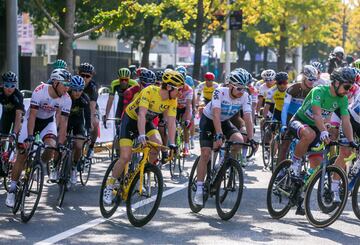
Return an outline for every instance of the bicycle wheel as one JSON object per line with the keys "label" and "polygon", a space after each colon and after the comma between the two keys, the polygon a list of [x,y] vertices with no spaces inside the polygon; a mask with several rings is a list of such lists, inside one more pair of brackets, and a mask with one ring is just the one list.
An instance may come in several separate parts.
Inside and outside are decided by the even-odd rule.
{"label": "bicycle wheel", "polygon": [[118,145],[119,139],[117,135],[115,135],[115,136],[112,143],[111,156],[111,162],[112,162],[120,157],[116,154],[116,150],[115,147],[116,143],[115,143],[116,141]]}
{"label": "bicycle wheel", "polygon": [[287,214],[291,207],[290,196],[292,191],[290,175],[288,173],[288,169],[292,163],[291,160],[284,160],[276,167],[274,172],[270,180],[269,185],[267,191],[267,208],[269,213],[271,217],[275,219],[279,219],[283,217]]}
{"label": "bicycle wheel", "polygon": [[24,180],[22,179],[18,182],[17,187],[15,198],[15,203],[13,208],[12,209],[13,214],[16,214],[18,211],[21,205],[23,189],[24,183],[23,184]]}
{"label": "bicycle wheel", "polygon": [[197,205],[193,203],[193,201],[197,188],[197,184],[196,186],[197,180],[197,168],[199,161],[200,157],[197,157],[194,163],[190,173],[188,185],[188,200],[189,206],[192,212],[196,213],[200,212],[203,207]]}
{"label": "bicycle wheel", "polygon": [[222,220],[229,220],[234,216],[240,205],[241,200],[243,191],[243,186],[244,182],[242,168],[240,167],[240,163],[233,159],[229,159],[225,165],[224,171],[221,171],[222,176],[220,176],[221,181],[219,183],[216,189],[216,209],[219,216]]}
{"label": "bicycle wheel", "polygon": [[[137,174],[131,184],[126,202],[126,207],[128,218],[131,224],[137,227],[143,226],[149,222],[153,217],[158,209],[162,198],[163,188],[163,177],[161,171],[154,164],[148,164],[145,166],[142,186],[140,186],[140,172]],[[142,193],[140,195],[140,188],[142,189]]]}
{"label": "bicycle wheel", "polygon": [[358,177],[355,183],[352,193],[352,207],[354,212],[358,219],[360,219],[360,177]]}
{"label": "bicycle wheel", "polygon": [[267,144],[265,144],[265,139],[267,127],[265,123],[261,132],[261,137],[262,155],[263,163],[265,168],[268,168],[270,163],[270,146]]}
{"label": "bicycle wheel", "polygon": [[92,163],[92,159],[84,156],[81,159],[81,163],[82,165],[80,173],[80,180],[82,185],[84,186],[86,185],[88,181],[90,176]]}
{"label": "bicycle wheel", "polygon": [[60,177],[58,183],[59,190],[59,194],[57,199],[57,203],[58,207],[62,207],[64,199],[65,194],[68,189],[67,190],[67,185],[69,181],[70,174],[72,162],[71,161],[72,158],[71,155],[70,156],[66,156],[60,164],[61,164],[59,168],[60,170]]}
{"label": "bicycle wheel", "polygon": [[22,193],[21,208],[21,220],[26,223],[31,219],[35,212],[41,197],[43,187],[44,175],[41,163],[39,162],[35,162],[32,167],[30,174],[28,175],[28,179],[24,183],[24,188]]}
{"label": "bicycle wheel", "polygon": [[104,190],[106,189],[109,179],[112,175],[112,171],[116,162],[116,160],[111,163],[106,171],[105,175],[103,179],[100,191],[100,195],[99,204],[101,213],[104,218],[109,218],[114,214],[118,207],[121,201],[120,192],[120,184],[118,180],[114,185],[113,193],[117,193],[116,194],[111,205],[106,205],[103,201]]}
{"label": "bicycle wheel", "polygon": [[275,138],[274,138],[271,143],[270,148],[270,169],[273,173],[274,172],[276,165],[277,159],[276,155],[277,153],[275,151],[276,145],[277,143]]}
{"label": "bicycle wheel", "polygon": [[8,162],[7,165],[7,169],[6,176],[3,177],[3,184],[6,191],[8,192],[11,184],[11,179],[12,169],[13,163]]}
{"label": "bicycle wheel", "polygon": [[[326,172],[324,178],[323,186],[319,183],[322,178],[322,171],[317,172],[312,180],[309,184],[305,194],[305,213],[309,223],[318,228],[323,228],[328,226],[335,222],[342,212],[345,207],[348,195],[348,183],[346,174],[343,170],[336,166],[326,166]],[[340,189],[344,193],[340,196],[341,202],[334,208],[329,208],[324,212],[319,204],[319,203],[324,204],[329,206],[336,205],[329,201],[329,192],[325,191],[327,185],[331,186],[332,179],[334,175],[338,175],[340,178]],[[318,192],[322,193],[321,197],[323,201],[319,201]]]}

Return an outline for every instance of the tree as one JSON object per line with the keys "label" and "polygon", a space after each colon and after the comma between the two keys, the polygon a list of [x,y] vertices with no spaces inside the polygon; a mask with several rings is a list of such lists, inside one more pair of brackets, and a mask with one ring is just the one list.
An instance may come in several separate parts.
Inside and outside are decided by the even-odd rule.
{"label": "tree", "polygon": [[330,30],[329,23],[331,18],[336,13],[338,0],[329,0],[325,1],[313,0],[302,1],[294,0],[279,0],[275,1],[269,0],[262,0],[259,9],[261,16],[260,20],[266,21],[273,29],[269,32],[262,32],[251,26],[247,29],[249,36],[253,37],[260,46],[269,46],[277,49],[278,55],[278,70],[284,70],[287,49],[291,49],[300,45],[304,45],[318,41],[323,41]]}
{"label": "tree", "polygon": [[[114,1],[108,2],[110,1],[70,0],[63,1],[41,0],[28,1],[22,0],[19,3],[21,11],[29,12],[35,27],[36,34],[40,36],[46,32],[51,24],[58,30],[60,35],[58,49],[58,58],[64,59],[68,64],[71,70],[73,67],[73,42],[79,38],[90,34],[96,31],[100,32],[104,30],[104,26],[109,22],[94,23],[97,18],[104,10],[108,11],[115,8],[126,8],[131,10],[131,4],[127,4],[131,1],[117,1],[114,6]],[[122,19],[125,24],[129,15],[125,14],[118,20]]]}
{"label": "tree", "polygon": [[[126,25],[118,25],[119,20],[108,15],[108,12],[104,12],[100,15],[103,21],[111,19],[113,23],[108,29],[112,31],[118,31],[119,33],[118,37],[125,40],[131,40],[134,47],[142,43],[142,55],[141,66],[148,67],[149,65],[149,55],[152,41],[156,37],[160,37],[165,34],[168,35],[171,40],[178,39],[187,39],[190,37],[190,33],[184,28],[184,23],[187,23],[189,14],[186,14],[186,11],[190,11],[187,1],[177,0],[142,0],[134,2],[133,6],[134,14],[132,21]],[[122,18],[120,11],[117,16]],[[191,2],[196,0],[187,0]]]}

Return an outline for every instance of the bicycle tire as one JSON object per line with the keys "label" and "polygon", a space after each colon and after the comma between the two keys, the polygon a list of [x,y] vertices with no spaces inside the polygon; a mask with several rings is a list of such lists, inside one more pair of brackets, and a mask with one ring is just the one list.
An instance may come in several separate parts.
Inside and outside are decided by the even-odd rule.
{"label": "bicycle tire", "polygon": [[67,184],[69,180],[70,172],[72,163],[71,161],[72,157],[67,155],[62,162],[60,166],[60,176],[58,184],[59,188],[59,194],[57,200],[57,205],[58,207],[62,207],[64,200],[65,194],[67,190]]}
{"label": "bicycle tire", "polygon": [[[216,189],[216,196],[215,200],[217,213],[222,220],[228,220],[232,218],[235,214],[239,208],[242,196],[243,191],[244,181],[243,172],[239,162],[233,159],[229,158],[225,165],[225,169],[220,173],[222,174],[221,179]],[[233,206],[229,211],[225,211],[222,207],[223,202],[225,201],[228,196],[230,191],[235,187],[231,185],[236,181],[236,174],[239,181],[239,187],[237,196],[235,202]],[[224,182],[224,188],[225,190],[223,195],[220,194],[223,180]],[[229,180],[226,184],[226,178],[229,174]],[[238,173],[235,173],[235,169],[236,171]]]}
{"label": "bicycle tire", "polygon": [[[116,149],[115,148],[115,142],[118,141],[119,141],[119,139],[117,135],[115,135],[115,136],[112,143],[111,156],[111,161],[112,163],[115,159],[116,160],[114,156],[115,156]],[[117,157],[119,157],[118,155]]]}
{"label": "bicycle tire", "polygon": [[188,193],[188,200],[189,206],[192,212],[196,213],[200,212],[203,207],[201,206],[199,206],[193,203],[193,197],[192,193],[195,193],[197,188],[196,181],[197,183],[197,173],[196,175],[197,168],[199,161],[200,157],[201,156],[197,157],[194,163],[190,173],[187,191]]}
{"label": "bicycle tire", "polygon": [[[132,203],[134,195],[138,195],[138,182],[140,178],[140,172],[137,173],[130,186],[129,193],[126,202],[126,209],[128,218],[131,224],[137,227],[141,227],[148,223],[153,217],[157,211],[159,207],[160,203],[162,199],[163,189],[163,177],[161,171],[155,165],[147,163],[145,167],[144,172],[144,183],[147,182],[146,175],[153,173],[156,178],[154,179],[155,187],[157,187],[157,194],[155,199],[154,204],[149,213],[142,218],[135,217],[134,212],[138,210],[139,208],[151,205],[145,201],[145,205],[137,207],[135,206],[141,202]],[[147,198],[153,199],[153,195]],[[141,188],[146,189],[146,186]],[[142,194],[144,196],[144,190]],[[153,191],[149,191],[150,193]]]}
{"label": "bicycle tire", "polygon": [[[266,128],[264,124],[263,126],[264,128],[265,129],[261,130],[261,138],[262,154],[263,164],[265,168],[268,168],[270,163],[270,157],[271,159],[270,152],[270,146],[266,146],[265,141],[265,137],[266,133],[262,131],[266,130]],[[266,152],[268,156],[266,159],[265,154]]]}
{"label": "bicycle tire", "polygon": [[17,185],[17,189],[15,197],[15,203],[13,208],[12,209],[12,213],[15,215],[18,211],[20,209],[22,197],[23,187],[23,180],[20,180]]}
{"label": "bicycle tire", "polygon": [[109,218],[114,214],[118,207],[121,201],[121,197],[120,196],[119,191],[117,191],[117,195],[115,196],[113,204],[114,204],[109,211],[106,209],[107,205],[103,202],[103,197],[104,191],[107,185],[107,183],[108,177],[109,177],[116,162],[116,160],[110,164],[105,173],[102,183],[100,191],[100,194],[99,205],[101,213],[104,218]]}
{"label": "bicycle tire", "polygon": [[[291,164],[291,160],[284,160],[276,167],[274,173],[273,173],[268,186],[267,193],[267,208],[269,213],[271,217],[275,219],[279,219],[283,217],[288,213],[291,208],[290,199],[289,199],[287,203],[283,203],[285,204],[283,208],[278,211],[273,207],[272,196],[273,192],[275,191],[274,186],[274,184],[279,184],[275,182],[277,181],[286,182],[286,179],[284,179],[286,174],[287,168],[289,168]],[[282,195],[278,195],[283,193],[279,192],[276,196],[278,196],[280,200],[279,201],[281,202]],[[281,171],[284,171],[284,175],[285,176],[281,177],[282,174]]]}
{"label": "bicycle tire", "polygon": [[[309,223],[315,227],[320,228],[324,228],[334,223],[341,214],[345,207],[348,195],[348,184],[347,177],[344,171],[340,168],[336,166],[326,166],[326,172],[328,176],[332,176],[331,172],[339,175],[344,189],[344,193],[345,193],[341,202],[338,209],[327,219],[323,221],[320,221],[315,218],[312,211],[310,207],[311,201],[311,195],[312,191],[318,180],[320,180],[322,174],[322,170],[317,172],[314,177],[308,185],[308,187],[306,190],[304,203],[305,205],[305,214]],[[317,199],[317,192],[316,197]]]}
{"label": "bicycle tire", "polygon": [[[42,165],[40,162],[35,162],[33,166],[32,167],[31,172],[28,178],[30,178],[24,184],[24,188],[22,193],[21,208],[21,218],[22,222],[26,223],[27,222],[32,218],[35,212],[40,200],[42,192],[44,179],[44,175]],[[34,174],[36,174],[35,176],[37,180],[36,182],[37,184],[37,195],[34,203],[29,213],[26,213],[25,208],[26,199],[28,199],[32,192],[33,193],[35,192],[30,190],[32,189],[34,182]]]}
{"label": "bicycle tire", "polygon": [[360,188],[360,178],[358,177],[353,188],[352,193],[352,207],[355,214],[358,219],[360,219],[360,207],[359,205],[360,199],[358,203],[358,200],[360,193],[359,194]]}
{"label": "bicycle tire", "polygon": [[91,172],[92,160],[91,158],[83,157],[82,156],[81,162],[82,160],[81,164],[83,165],[80,172],[80,181],[83,186],[87,186],[86,185],[89,179]]}
{"label": "bicycle tire", "polygon": [[[270,148],[270,169],[272,173],[274,172],[276,165],[275,163],[274,165],[275,161],[275,145],[276,141],[275,138],[274,138],[271,143]],[[275,168],[274,166],[275,164]]]}
{"label": "bicycle tire", "polygon": [[14,164],[9,162],[8,161],[7,172],[6,176],[3,177],[3,184],[6,191],[9,192],[9,190],[11,182],[12,165],[12,164]]}

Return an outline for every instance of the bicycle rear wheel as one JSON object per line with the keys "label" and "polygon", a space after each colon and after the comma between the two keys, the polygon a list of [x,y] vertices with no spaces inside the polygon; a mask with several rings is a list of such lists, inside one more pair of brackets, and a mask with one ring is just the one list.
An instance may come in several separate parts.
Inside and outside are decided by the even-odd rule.
{"label": "bicycle rear wheel", "polygon": [[8,162],[7,165],[7,169],[6,176],[3,177],[3,184],[6,191],[8,192],[11,184],[11,179],[12,169],[13,163]]}
{"label": "bicycle rear wheel", "polygon": [[61,163],[60,168],[60,176],[58,184],[59,190],[59,194],[57,199],[57,203],[58,207],[62,207],[64,199],[65,194],[68,189],[67,186],[69,182],[71,166],[72,165],[71,161],[72,157],[70,156],[65,156],[65,157]]}
{"label": "bicycle rear wheel", "polygon": [[357,177],[357,179],[354,186],[352,193],[352,204],[353,210],[358,219],[360,219],[360,177]]}
{"label": "bicycle rear wheel", "polygon": [[81,164],[82,164],[80,172],[80,180],[82,185],[84,186],[86,185],[88,181],[90,176],[92,163],[92,159],[84,156],[81,159]]}
{"label": "bicycle rear wheel", "polygon": [[24,183],[22,195],[21,206],[21,220],[26,223],[31,219],[35,212],[41,197],[43,187],[44,175],[41,163],[39,162],[35,162],[32,167],[30,174],[26,177],[28,178]]}
{"label": "bicycle rear wheel", "polygon": [[220,176],[221,180],[218,185],[216,189],[216,209],[218,214],[221,219],[225,220],[229,220],[234,216],[240,205],[241,200],[243,191],[243,186],[244,182],[242,168],[240,167],[240,163],[232,159],[228,159],[228,161],[225,165],[225,169],[221,172],[222,176]]}
{"label": "bicycle rear wheel", "polygon": [[[137,174],[131,184],[126,202],[126,207],[128,218],[131,224],[137,227],[143,226],[149,222],[153,217],[158,209],[162,198],[163,190],[163,177],[161,172],[158,167],[152,164],[148,164],[145,166],[142,186],[140,186],[140,172]],[[140,195],[140,188],[143,191]]]}
{"label": "bicycle rear wheel", "polygon": [[[336,166],[326,166],[326,172],[324,178],[323,187],[321,184],[322,175],[322,171],[317,172],[312,180],[309,184],[305,196],[305,213],[309,223],[318,228],[323,228],[328,226],[335,222],[342,212],[345,207],[348,195],[348,183],[346,174],[343,170]],[[339,190],[341,191],[340,196],[341,203],[335,205],[332,200],[332,194],[331,188],[327,188],[327,186],[331,186],[332,179],[334,175],[340,176],[340,183]],[[329,208],[324,210],[324,206]],[[320,191],[320,197],[318,196]]]}
{"label": "bicycle rear wheel", "polygon": [[13,208],[12,209],[13,214],[16,214],[18,211],[21,205],[23,189],[24,187],[24,180],[22,179],[18,182],[17,187],[17,188],[15,196],[15,203]]}
{"label": "bicycle rear wheel", "polygon": [[112,171],[115,165],[116,161],[116,160],[111,163],[106,171],[105,175],[103,179],[100,191],[100,195],[99,204],[101,213],[104,218],[109,218],[114,214],[118,207],[121,201],[120,192],[121,192],[120,188],[120,184],[118,180],[117,180],[115,184],[114,183],[113,193],[116,193],[111,204],[112,205],[109,205],[105,204],[103,200],[104,192],[106,188],[109,181],[109,177],[113,176],[112,175]]}
{"label": "bicycle rear wheel", "polygon": [[277,219],[281,218],[287,214],[291,207],[290,201],[291,189],[291,183],[290,176],[288,173],[288,169],[292,163],[291,160],[284,160],[276,167],[274,172],[270,180],[267,191],[267,208],[269,213],[272,218]]}
{"label": "bicycle rear wheel", "polygon": [[188,200],[189,206],[192,212],[196,213],[200,212],[203,207],[198,205],[194,204],[193,200],[197,189],[197,168],[199,161],[200,157],[201,156],[197,157],[194,163],[190,173],[188,185]]}

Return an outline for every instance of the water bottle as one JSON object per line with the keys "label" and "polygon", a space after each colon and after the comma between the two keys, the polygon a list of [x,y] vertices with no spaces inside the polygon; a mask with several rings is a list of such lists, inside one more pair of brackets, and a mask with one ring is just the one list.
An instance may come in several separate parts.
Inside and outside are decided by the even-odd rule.
{"label": "water bottle", "polygon": [[219,153],[219,157],[218,164],[217,165],[221,166],[223,164],[225,152],[223,149],[220,149]]}

